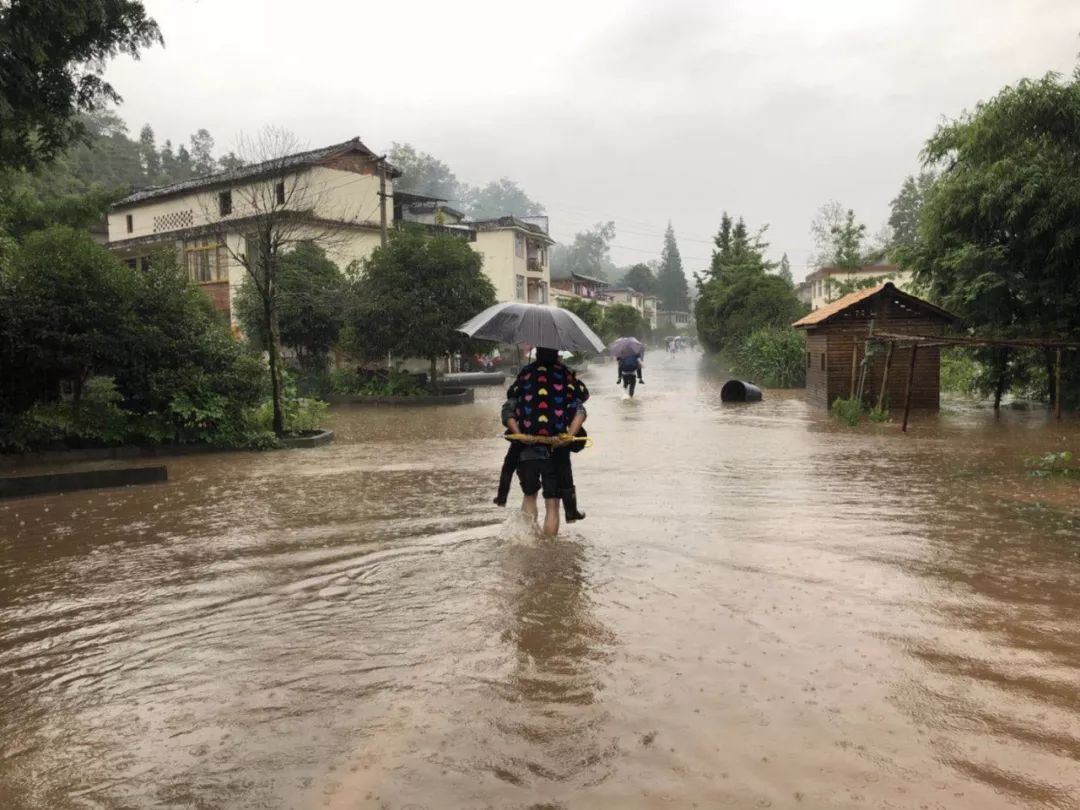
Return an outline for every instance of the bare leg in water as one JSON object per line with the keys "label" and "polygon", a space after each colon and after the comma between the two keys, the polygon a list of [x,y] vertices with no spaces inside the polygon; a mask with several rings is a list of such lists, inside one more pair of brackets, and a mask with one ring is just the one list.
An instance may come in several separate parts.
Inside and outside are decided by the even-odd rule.
{"label": "bare leg in water", "polygon": [[[546,536],[553,537],[557,535],[560,527],[560,510],[561,498],[545,499],[545,516],[543,530]],[[535,521],[538,517],[538,501],[539,493],[523,496],[522,512]]]}
{"label": "bare leg in water", "polygon": [[535,494],[523,496],[522,509],[523,513],[534,520],[538,517],[538,493],[533,493]]}

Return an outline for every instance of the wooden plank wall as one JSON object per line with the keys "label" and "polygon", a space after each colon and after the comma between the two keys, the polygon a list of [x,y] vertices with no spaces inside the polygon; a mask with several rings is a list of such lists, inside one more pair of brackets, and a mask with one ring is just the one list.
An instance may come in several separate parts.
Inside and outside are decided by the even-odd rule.
{"label": "wooden plank wall", "polygon": [[[826,370],[822,376],[816,356],[811,357],[812,367],[808,372],[807,400],[825,408],[834,400],[851,396],[852,349],[857,346],[856,388],[869,332],[869,321],[861,318],[840,321],[811,330],[807,336],[807,348],[813,355],[820,340],[826,341]],[[940,408],[940,351],[936,348],[921,348],[917,354],[912,391],[912,408],[934,410]],[[944,327],[942,321],[932,316],[885,311],[876,321],[876,331],[929,335],[940,334]],[[893,409],[903,408],[910,355],[910,349],[898,347],[894,354],[886,394],[887,406]],[[876,405],[885,363],[886,351],[883,344],[871,361],[863,391],[864,400],[871,405]],[[819,389],[823,383],[825,388],[824,397]]]}
{"label": "wooden plank wall", "polygon": [[809,363],[806,374],[806,400],[817,407],[828,408],[829,404],[826,374],[821,367],[821,361],[822,355],[827,353],[827,339],[825,335],[811,329],[806,336],[806,351],[809,355]]}
{"label": "wooden plank wall", "polygon": [[[827,401],[849,397],[851,390],[851,362],[853,345],[857,351],[856,388],[865,352],[865,342],[868,331],[828,334],[827,381]],[[912,408],[935,410],[940,407],[940,350],[935,348],[920,348],[917,354],[912,387]],[[903,409],[911,349],[897,347],[894,353],[886,393],[886,407]],[[882,345],[872,357],[863,389],[864,400],[872,406],[876,406],[885,365],[886,351]]]}

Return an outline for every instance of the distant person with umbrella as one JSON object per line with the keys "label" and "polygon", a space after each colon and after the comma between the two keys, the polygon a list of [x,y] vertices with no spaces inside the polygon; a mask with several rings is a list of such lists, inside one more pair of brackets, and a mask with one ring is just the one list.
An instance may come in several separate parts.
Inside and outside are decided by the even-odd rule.
{"label": "distant person with umbrella", "polygon": [[644,350],[644,345],[637,339],[633,337],[620,337],[609,346],[609,352],[617,359],[618,373],[617,385],[621,383],[632,399],[637,384],[644,384],[642,373]]}
{"label": "distant person with umbrella", "polygon": [[[536,346],[536,360],[521,369],[507,393],[507,403],[504,407],[504,422],[511,433],[522,437],[511,446],[503,467],[504,479],[508,465],[515,466],[524,496],[522,510],[534,518],[538,516],[538,494],[543,491],[545,503],[544,534],[551,536],[558,534],[560,499],[566,505],[568,521],[585,517],[577,508],[569,454],[586,418],[584,403],[588,398],[588,389],[559,358],[559,351],[603,351],[603,343],[582,320],[569,311],[553,307],[515,303],[501,303],[489,308],[461,326],[459,330],[475,338]],[[495,502],[504,501],[506,492],[501,489]]]}

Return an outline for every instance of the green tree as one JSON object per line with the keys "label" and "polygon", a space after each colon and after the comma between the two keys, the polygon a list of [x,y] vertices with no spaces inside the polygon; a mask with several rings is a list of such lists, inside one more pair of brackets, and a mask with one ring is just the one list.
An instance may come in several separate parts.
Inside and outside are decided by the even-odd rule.
{"label": "green tree", "polygon": [[463,195],[467,213],[475,219],[493,218],[507,215],[526,216],[542,215],[544,211],[543,205],[529,198],[516,182],[503,176],[500,180],[490,182],[482,187],[466,187]]}
{"label": "green tree", "polygon": [[762,240],[764,229],[751,236],[743,219],[734,220],[724,211],[717,235],[714,239],[715,246],[709,268],[698,279],[699,290],[706,283],[711,281],[720,286],[728,285],[747,275],[760,275],[771,271],[776,266],[764,257],[769,245]]}
{"label": "green tree", "polygon": [[[1080,216],[1080,163],[1076,159],[1080,144],[1080,72],[1079,68],[1068,79],[1054,73],[1006,87],[993,98],[939,128],[924,147],[925,166],[941,171],[919,213],[916,242],[898,251],[901,262],[912,269],[934,299],[963,318],[981,336],[1080,336]],[[1080,396],[1080,361],[1068,352],[1062,376],[1066,395]],[[1007,386],[1011,355],[1007,350],[994,349],[982,358],[998,370],[998,393]]]}
{"label": "green tree", "polygon": [[121,101],[117,91],[100,76],[107,60],[121,53],[137,58],[142,50],[163,42],[157,24],[147,16],[142,3],[135,0],[11,0],[0,5],[0,139],[0,167],[31,168],[56,157],[71,143],[86,134],[78,113],[99,109],[104,103]]}
{"label": "green tree", "polygon": [[159,153],[159,159],[163,182],[173,182],[178,176],[178,167],[177,158],[173,148],[171,140],[166,139]]}
{"label": "green tree", "polygon": [[140,129],[139,142],[139,151],[145,176],[153,182],[161,175],[161,161],[156,147],[154,131],[148,122]]}
{"label": "green tree", "polygon": [[891,202],[891,210],[888,222],[889,232],[888,249],[891,254],[899,250],[912,248],[917,240],[918,222],[920,213],[930,193],[936,178],[935,172],[923,170],[917,177],[910,175],[905,179],[898,194]]}
{"label": "green tree", "polygon": [[[319,245],[301,241],[292,251],[281,258],[277,292],[281,344],[294,351],[302,370],[317,372],[326,370],[327,354],[337,342],[342,328],[346,304],[346,278]],[[238,319],[245,333],[261,348],[267,345],[268,331],[261,299],[255,285],[249,279],[243,284],[234,301]]]}
{"label": "green tree", "polygon": [[777,266],[765,258],[768,245],[763,239],[764,228],[751,236],[743,219],[733,220],[725,211],[715,240],[715,247],[709,269],[698,278],[700,294],[695,309],[695,318],[699,337],[706,348],[715,352],[731,352],[755,330],[767,327],[787,327],[802,314],[803,308],[788,280],[770,272]]}
{"label": "green tree", "polygon": [[613,304],[607,308],[604,314],[602,324],[602,333],[606,341],[610,341],[623,336],[629,336],[644,340],[648,335],[648,324],[637,309],[627,304]]}
{"label": "green tree", "polygon": [[6,275],[7,311],[5,376],[11,408],[24,407],[43,391],[56,395],[62,382],[72,384],[77,418],[83,386],[94,370],[108,365],[112,359],[123,355],[125,332],[130,325],[127,315],[132,309],[135,277],[87,233],[61,226],[55,226],[29,235],[12,258],[10,271]]}
{"label": "green tree", "polygon": [[124,351],[99,369],[114,376],[126,410],[138,417],[136,424],[150,423],[149,434],[141,439],[182,443],[201,441],[224,446],[240,446],[248,443],[252,430],[247,413],[266,396],[266,366],[231,335],[229,327],[190,278],[173,250],[163,250],[152,258],[150,267],[132,275],[134,286],[130,316],[124,319]]}
{"label": "green tree", "polygon": [[279,438],[286,432],[285,389],[280,352],[280,291],[282,259],[300,243],[311,242],[323,246],[341,238],[339,226],[322,225],[315,215],[325,204],[325,188],[311,183],[308,174],[294,172],[289,156],[301,150],[295,135],[284,130],[268,127],[253,138],[241,140],[241,159],[247,162],[263,164],[265,168],[257,178],[233,189],[234,206],[248,213],[244,226],[244,246],[237,251],[229,237],[237,225],[229,215],[220,214],[215,190],[203,196],[199,202],[204,217],[220,243],[228,246],[232,260],[242,266],[262,305],[271,394],[273,431]]}
{"label": "green tree", "polygon": [[598,223],[588,230],[576,234],[572,243],[568,246],[556,245],[551,252],[551,272],[553,277],[564,278],[576,273],[606,280],[615,268],[610,258],[610,243],[615,237],[615,222],[609,221],[605,223]]}
{"label": "green tree", "polygon": [[790,262],[787,253],[785,252],[782,257],[777,270],[777,275],[788,283],[788,284],[794,285]]}
{"label": "green tree", "polygon": [[439,197],[448,200],[457,201],[463,198],[463,190],[456,176],[447,164],[427,153],[418,151],[412,144],[394,142],[388,154],[389,162],[402,172],[402,176],[394,181],[395,189]]}
{"label": "green tree", "polygon": [[866,225],[856,222],[855,215],[853,209],[848,209],[841,222],[830,227],[831,250],[830,265],[851,270],[860,270],[864,263],[863,242],[866,232]]}
{"label": "green tree", "polygon": [[197,176],[212,174],[218,170],[217,162],[213,156],[214,140],[206,128],[201,128],[190,136],[191,171]]}
{"label": "green tree", "polygon": [[665,233],[660,266],[657,276],[657,290],[663,309],[677,311],[689,311],[690,305],[688,286],[672,224],[669,222]]}
{"label": "green tree", "polygon": [[346,318],[345,343],[352,352],[366,359],[383,359],[389,353],[402,357],[425,357],[429,359],[432,385],[436,381],[438,359],[447,354],[467,350],[472,342],[456,328],[495,301],[495,289],[482,270],[482,257],[458,237],[438,234],[430,235],[417,228],[392,233],[389,245],[375,250],[362,264],[362,269],[355,278],[350,310]]}
{"label": "green tree", "polygon": [[595,332],[599,335],[603,335],[603,323],[604,311],[597,301],[581,298],[560,300],[559,306],[572,312],[580,318]]}
{"label": "green tree", "polygon": [[789,285],[776,275],[749,274],[726,286],[716,285],[706,287],[698,301],[695,311],[699,337],[706,348],[715,352],[731,351],[755,330],[767,327],[786,328],[803,314],[804,308]]}
{"label": "green tree", "polygon": [[651,294],[657,294],[657,279],[649,265],[644,263],[639,263],[630,267],[623,276],[622,284],[642,293]]}

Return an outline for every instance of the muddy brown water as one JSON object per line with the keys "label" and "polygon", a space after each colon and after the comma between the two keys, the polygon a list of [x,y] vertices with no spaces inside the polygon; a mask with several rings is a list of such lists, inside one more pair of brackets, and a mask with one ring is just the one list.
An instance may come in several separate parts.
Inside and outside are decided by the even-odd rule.
{"label": "muddy brown water", "polygon": [[1031,480],[1023,471],[1024,456],[1080,445],[1080,423],[1052,424],[1043,413],[955,408],[917,420],[906,438],[890,427],[838,428],[792,393],[768,392],[760,405],[721,406],[718,379],[684,355],[652,361],[637,400],[620,399],[607,367],[591,371],[593,447],[576,457],[584,520],[555,542],[537,540],[511,513],[489,505],[500,457],[497,391],[482,391],[475,405],[440,410],[358,409],[333,413],[338,442],[323,449],[171,458],[168,485],[0,502],[0,808],[581,808],[792,807],[913,808],[1080,807],[1080,490],[1076,483]]}

